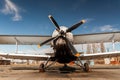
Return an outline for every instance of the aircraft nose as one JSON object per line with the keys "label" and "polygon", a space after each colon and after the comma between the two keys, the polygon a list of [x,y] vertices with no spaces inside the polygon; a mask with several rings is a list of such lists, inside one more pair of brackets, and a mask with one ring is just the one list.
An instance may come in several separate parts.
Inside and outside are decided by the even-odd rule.
{"label": "aircraft nose", "polygon": [[64,40],[61,38],[60,38],[56,41],[56,45],[61,45],[66,44],[65,40]]}

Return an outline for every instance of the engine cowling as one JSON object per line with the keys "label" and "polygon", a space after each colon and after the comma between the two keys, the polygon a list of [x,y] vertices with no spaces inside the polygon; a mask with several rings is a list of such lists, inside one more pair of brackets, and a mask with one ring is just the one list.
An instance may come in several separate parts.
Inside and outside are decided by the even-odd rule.
{"label": "engine cowling", "polygon": [[[63,36],[66,37],[69,41],[73,43],[73,34],[71,32],[67,32],[66,34],[66,31],[68,28],[64,26],[62,26],[60,27],[60,32],[62,31],[61,30],[64,31],[65,34],[61,36]],[[52,36],[53,37],[60,36],[61,34],[61,33],[60,34],[57,30],[54,30]],[[55,46],[53,44],[53,40],[51,43],[51,46]]]}

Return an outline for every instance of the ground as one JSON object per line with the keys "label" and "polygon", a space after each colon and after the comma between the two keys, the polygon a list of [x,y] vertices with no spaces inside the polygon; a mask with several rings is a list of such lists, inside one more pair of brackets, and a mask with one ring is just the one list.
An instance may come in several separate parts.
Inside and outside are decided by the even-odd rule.
{"label": "ground", "polygon": [[[87,73],[80,70],[74,71],[76,72],[68,73],[60,73],[59,71],[55,70],[50,70],[43,73],[39,73],[39,71],[37,70],[24,70],[26,69],[22,70],[23,69],[19,70],[15,70],[9,69],[12,67],[10,66],[0,66],[0,80],[64,80],[62,79],[67,80],[119,80],[120,78],[120,70],[119,65],[115,66],[117,65],[113,66],[114,65],[110,66],[109,65],[105,66],[100,66],[96,65],[98,66],[92,67],[94,69],[91,69],[91,71]],[[13,65],[12,68],[14,67]],[[107,68],[108,66],[108,70]]]}

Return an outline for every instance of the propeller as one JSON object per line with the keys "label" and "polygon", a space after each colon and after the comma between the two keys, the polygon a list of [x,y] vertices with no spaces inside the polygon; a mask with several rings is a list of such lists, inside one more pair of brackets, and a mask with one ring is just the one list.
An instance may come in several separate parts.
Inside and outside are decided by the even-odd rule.
{"label": "propeller", "polygon": [[57,37],[53,37],[45,41],[40,44],[38,44],[38,48],[39,48],[43,45],[55,39]]}
{"label": "propeller", "polygon": [[48,16],[51,21],[55,26],[57,31],[60,31],[60,27],[59,26],[55,20],[50,14],[49,16]]}
{"label": "propeller", "polygon": [[[66,31],[65,33],[62,29],[61,31],[60,28],[56,21],[55,20],[51,15],[48,16],[52,23],[55,25],[56,29],[56,30],[61,34],[55,37],[53,37],[45,41],[38,45],[38,47],[39,47],[57,38],[61,36],[66,34],[67,32],[71,32],[73,30],[77,28],[84,23],[85,23],[85,20],[82,20],[78,23],[72,26],[66,30]],[[66,39],[68,43],[69,48],[70,48],[75,55],[77,52],[76,50],[70,41],[66,38]]]}
{"label": "propeller", "polygon": [[75,29],[77,28],[84,23],[85,23],[85,20],[81,20],[80,22],[67,29],[66,32],[70,32]]}

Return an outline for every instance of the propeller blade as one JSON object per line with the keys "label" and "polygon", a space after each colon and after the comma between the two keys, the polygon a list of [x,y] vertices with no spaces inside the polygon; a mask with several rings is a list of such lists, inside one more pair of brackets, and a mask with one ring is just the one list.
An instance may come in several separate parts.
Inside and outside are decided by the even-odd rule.
{"label": "propeller blade", "polygon": [[75,29],[77,28],[84,23],[85,23],[85,20],[81,20],[80,22],[67,29],[68,30],[65,32],[70,32]]}
{"label": "propeller blade", "polygon": [[53,37],[45,41],[40,44],[38,44],[38,48],[39,48],[43,45],[51,41],[57,37]]}
{"label": "propeller blade", "polygon": [[81,56],[80,55],[79,51],[78,53],[77,51],[70,41],[66,38],[68,45],[68,46],[71,50],[73,54],[77,57]]}
{"label": "propeller blade", "polygon": [[55,26],[57,31],[60,31],[60,27],[59,26],[55,20],[50,14],[49,16],[48,16],[51,21]]}
{"label": "propeller blade", "polygon": [[73,54],[79,53],[77,51],[70,41],[66,38],[66,39],[68,46],[71,50]]}

